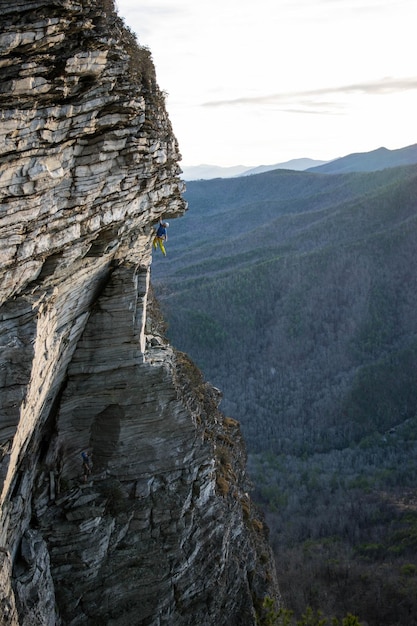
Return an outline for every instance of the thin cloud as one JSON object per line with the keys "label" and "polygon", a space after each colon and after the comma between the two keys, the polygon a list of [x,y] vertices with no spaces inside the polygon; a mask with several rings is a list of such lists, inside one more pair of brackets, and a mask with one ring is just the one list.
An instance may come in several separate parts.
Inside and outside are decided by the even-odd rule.
{"label": "thin cloud", "polygon": [[388,94],[412,90],[417,89],[417,77],[404,78],[400,79],[387,77],[378,81],[363,83],[359,83],[331,88],[325,88],[317,90],[313,90],[309,92],[305,92],[305,95],[317,95],[341,93],[342,94],[361,93],[369,95],[375,95]]}
{"label": "thin cloud", "polygon": [[215,100],[202,103],[202,107],[215,107],[245,105],[270,105],[282,107],[298,105],[296,110],[302,111],[298,108],[302,101],[302,109],[311,109],[311,112],[318,112],[314,109],[318,106],[325,105],[323,112],[329,113],[330,109],[340,107],[340,103],[329,102],[321,103],[313,100],[314,98],[326,96],[359,94],[366,95],[385,95],[413,90],[417,89],[417,77],[404,78],[400,79],[387,77],[378,81],[359,83],[294,92],[278,93],[252,97],[248,96],[231,99]]}
{"label": "thin cloud", "polygon": [[385,8],[394,8],[398,10],[402,6],[412,6],[416,0],[369,0],[366,2],[363,0],[319,0],[318,4],[326,5],[328,9],[332,7],[328,5],[334,5],[335,9],[344,8],[350,10],[354,10],[369,13],[375,13],[376,17]]}
{"label": "thin cloud", "polygon": [[343,104],[331,102],[319,101],[303,100],[291,105],[279,107],[281,111],[292,113],[322,115],[338,115],[343,114],[345,107]]}

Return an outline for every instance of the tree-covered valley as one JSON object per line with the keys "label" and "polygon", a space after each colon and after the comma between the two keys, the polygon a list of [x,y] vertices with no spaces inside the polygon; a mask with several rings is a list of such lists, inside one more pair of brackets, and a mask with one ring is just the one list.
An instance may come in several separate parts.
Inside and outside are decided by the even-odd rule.
{"label": "tree-covered valley", "polygon": [[376,171],[334,174],[277,170],[249,177],[188,182],[185,196],[190,208],[186,215],[170,224],[167,259],[154,255],[153,284],[169,325],[168,336],[176,347],[189,353],[208,379],[223,391],[222,411],[241,422],[249,454],[249,467],[255,495],[265,510],[285,604],[299,617],[307,606],[339,619],[349,611],[371,626],[412,626],[417,623],[417,173],[414,165]]}

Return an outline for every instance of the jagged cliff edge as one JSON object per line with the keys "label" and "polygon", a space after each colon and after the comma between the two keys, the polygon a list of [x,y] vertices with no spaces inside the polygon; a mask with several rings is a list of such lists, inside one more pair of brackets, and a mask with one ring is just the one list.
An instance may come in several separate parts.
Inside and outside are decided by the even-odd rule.
{"label": "jagged cliff edge", "polygon": [[[114,12],[111,1],[76,0],[1,1],[0,47],[1,86],[0,227],[0,457],[1,461],[0,610],[2,624],[44,625],[75,624],[242,626],[254,624],[264,595],[278,597],[274,568],[263,524],[246,493],[245,452],[238,424],[218,411],[218,395],[186,356],[178,353],[165,341],[149,285],[152,225],[162,216],[175,218],[184,212],[178,148],[155,77],[150,53],[139,46]],[[81,477],[81,450],[90,448],[94,464],[92,477],[84,484]]]}

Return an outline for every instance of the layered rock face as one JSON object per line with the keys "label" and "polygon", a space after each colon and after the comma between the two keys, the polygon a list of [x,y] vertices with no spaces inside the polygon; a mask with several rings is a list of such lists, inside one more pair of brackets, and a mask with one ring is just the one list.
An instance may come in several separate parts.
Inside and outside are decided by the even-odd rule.
{"label": "layered rock face", "polygon": [[[263,525],[246,494],[245,451],[237,423],[218,412],[218,392],[205,383],[191,361],[168,345],[161,330],[163,324],[149,291],[153,226],[160,216],[177,217],[184,212],[178,150],[148,50],[140,48],[114,12],[111,2],[87,0],[0,1],[2,13],[0,40],[0,115],[0,460],[1,491],[0,564],[0,617],[2,625],[46,625],[68,624],[233,626],[253,624],[264,595],[278,597],[274,569]],[[93,462],[91,474],[83,476],[81,452],[88,449]]]}

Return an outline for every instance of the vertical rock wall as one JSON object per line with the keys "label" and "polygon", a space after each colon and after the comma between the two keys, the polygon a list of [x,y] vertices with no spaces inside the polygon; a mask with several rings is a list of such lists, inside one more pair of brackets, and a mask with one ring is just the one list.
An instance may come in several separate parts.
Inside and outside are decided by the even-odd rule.
{"label": "vertical rock wall", "polygon": [[[110,1],[37,0],[2,2],[0,42],[0,147],[0,516],[0,602],[3,624],[45,624],[242,625],[255,623],[255,613],[264,594],[277,595],[274,571],[264,529],[246,493],[245,454],[238,425],[217,412],[217,396],[185,356],[176,354],[161,335],[159,315],[148,312],[152,227],[161,215],[175,217],[185,211],[178,162],[180,157],[148,51],[140,48],[115,14]],[[80,454],[86,448],[93,456],[93,472],[84,483]]]}
{"label": "vertical rock wall", "polygon": [[176,215],[184,210],[178,173],[178,151],[161,95],[156,85],[149,53],[137,47],[132,37],[114,16],[109,15],[95,2],[29,2],[22,8],[11,2],[2,2],[3,19],[0,46],[3,81],[0,93],[1,115],[0,135],[2,148],[0,178],[1,209],[0,236],[1,265],[0,298],[2,309],[2,357],[4,419],[0,427],[0,439],[6,452],[3,467],[4,481],[3,499],[11,487],[11,477],[41,413],[52,403],[92,305],[114,266],[121,262],[148,266],[150,261],[149,242],[151,227],[161,213]]}

